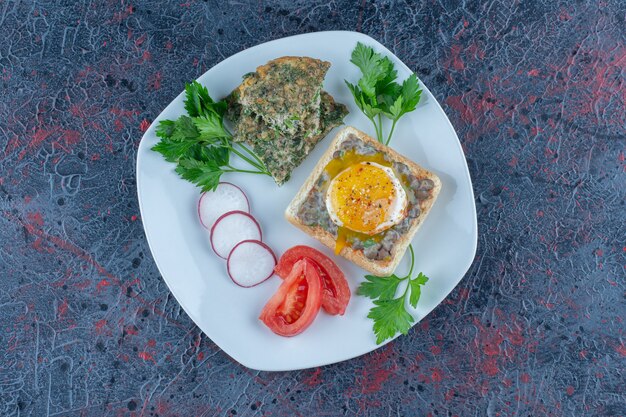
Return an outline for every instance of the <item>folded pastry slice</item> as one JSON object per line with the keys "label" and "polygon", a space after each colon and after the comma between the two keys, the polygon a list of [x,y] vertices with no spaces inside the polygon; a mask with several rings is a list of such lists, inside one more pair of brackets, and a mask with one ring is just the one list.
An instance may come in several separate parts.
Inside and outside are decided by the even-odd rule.
{"label": "folded pastry slice", "polygon": [[244,142],[248,143],[265,164],[275,180],[277,184],[281,185],[289,179],[292,171],[298,167],[319,141],[325,137],[333,128],[342,124],[342,120],[348,113],[346,106],[340,103],[336,103],[328,93],[322,92],[320,96],[321,100],[318,118],[320,122],[315,122],[313,117],[304,118],[303,122],[295,134],[289,135],[266,123],[262,118],[251,112],[231,110],[230,116],[235,122],[234,141]]}
{"label": "folded pastry slice", "polygon": [[[329,62],[307,57],[297,57],[287,56],[275,59],[257,68],[256,72],[245,75],[242,83],[233,93],[238,103],[248,112],[253,113],[275,129],[288,134],[294,134],[298,131],[302,131],[302,126],[306,118],[309,126],[316,129],[320,128],[319,112],[321,97],[320,95],[324,78],[330,66]],[[313,117],[309,117],[312,112]]]}

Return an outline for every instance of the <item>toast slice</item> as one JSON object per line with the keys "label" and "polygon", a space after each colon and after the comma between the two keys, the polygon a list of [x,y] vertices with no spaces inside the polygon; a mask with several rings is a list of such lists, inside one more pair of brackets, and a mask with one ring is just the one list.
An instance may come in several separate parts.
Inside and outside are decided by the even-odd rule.
{"label": "toast slice", "polygon": [[[407,228],[401,232],[388,251],[389,255],[382,259],[374,259],[365,255],[366,249],[354,248],[350,245],[344,246],[338,254],[377,276],[386,276],[392,274],[399,263],[417,231],[430,211],[441,189],[441,182],[438,176],[422,167],[362,132],[350,126],[348,126],[339,131],[330,145],[285,211],[285,218],[292,224],[331,249],[335,249],[337,237],[337,232],[332,232],[317,224],[308,224],[300,214],[301,209],[307,200],[311,192],[317,193],[321,192],[316,188],[324,180],[323,176],[326,165],[336,156],[335,152],[340,151],[343,143],[348,140],[353,141],[360,141],[386,156],[387,160],[393,163],[402,164],[408,168],[408,173],[412,179],[410,185],[406,183],[409,176],[402,174],[405,190],[415,196],[420,196],[414,198],[412,204],[419,207],[410,216],[407,212],[405,217]],[[321,210],[326,210],[325,199],[321,198],[323,206]]]}

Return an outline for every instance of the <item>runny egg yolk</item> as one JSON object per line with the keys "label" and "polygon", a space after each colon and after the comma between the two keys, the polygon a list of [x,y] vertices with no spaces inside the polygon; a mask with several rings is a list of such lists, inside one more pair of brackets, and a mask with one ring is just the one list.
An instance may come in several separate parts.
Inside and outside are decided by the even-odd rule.
{"label": "runny egg yolk", "polygon": [[326,196],[326,205],[332,221],[339,226],[353,231],[371,236],[381,232],[400,222],[404,216],[407,204],[407,195],[400,182],[391,168],[372,162],[361,162],[349,166],[339,173],[331,180]]}

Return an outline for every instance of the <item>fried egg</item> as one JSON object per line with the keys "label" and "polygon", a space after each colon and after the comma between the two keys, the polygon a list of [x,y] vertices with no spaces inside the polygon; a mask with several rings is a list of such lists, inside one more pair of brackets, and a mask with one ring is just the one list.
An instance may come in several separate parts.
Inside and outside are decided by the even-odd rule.
{"label": "fried egg", "polygon": [[397,224],[405,217],[408,200],[407,195],[399,180],[392,169],[374,162],[359,162],[351,165],[340,172],[331,180],[326,195],[326,205],[330,218],[337,226],[368,235],[375,235]]}

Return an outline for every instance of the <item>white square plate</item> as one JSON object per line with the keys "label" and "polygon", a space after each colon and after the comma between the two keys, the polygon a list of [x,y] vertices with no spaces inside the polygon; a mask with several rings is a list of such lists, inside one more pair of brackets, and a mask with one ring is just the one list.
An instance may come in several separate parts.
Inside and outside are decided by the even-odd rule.
{"label": "white square plate", "polygon": [[[263,229],[264,240],[279,256],[292,245],[303,244],[313,246],[332,256],[346,274],[353,294],[344,316],[330,316],[321,311],[315,321],[303,334],[290,338],[277,336],[258,320],[259,313],[281,283],[277,276],[254,288],[246,289],[233,284],[226,274],[225,262],[213,253],[208,243],[207,233],[199,224],[196,211],[199,189],[178,177],[172,165],[150,149],[158,140],[154,131],[160,120],[173,119],[184,113],[182,92],[156,119],[142,138],[137,155],[137,185],[141,214],[148,242],[157,265],[164,279],[181,306],[206,335],[228,354],[243,365],[257,370],[278,371],[302,369],[339,362],[364,354],[382,346],[375,343],[371,320],[366,317],[372,305],[370,300],[354,293],[366,272],[341,258],[335,257],[325,247],[292,226],[283,217],[283,212],[330,142],[337,129],[322,141],[282,187],[277,187],[270,177],[241,174],[225,174],[222,180],[232,182],[244,189],[250,200],[252,214],[258,219]],[[471,181],[463,152],[453,127],[432,94],[422,85],[423,93],[418,109],[399,120],[391,145],[402,154],[436,173],[443,180],[442,192],[413,242],[416,253],[416,270],[424,272],[430,279],[423,289],[418,306],[412,313],[417,323],[437,306],[460,281],[473,261],[477,243],[477,221]],[[300,35],[272,41],[243,51],[217,64],[198,79],[216,100],[225,96],[240,83],[243,75],[270,60],[282,56],[308,56],[329,61],[332,65],[325,79],[324,88],[339,102],[346,104],[351,112],[343,121],[374,136],[373,126],[355,105],[343,79],[356,83],[360,75],[359,69],[349,62],[352,51],[359,41],[390,57],[398,71],[398,79],[402,81],[411,74],[410,69],[381,44],[366,35],[354,32],[331,31]],[[403,273],[407,265],[401,263],[398,272]]]}

